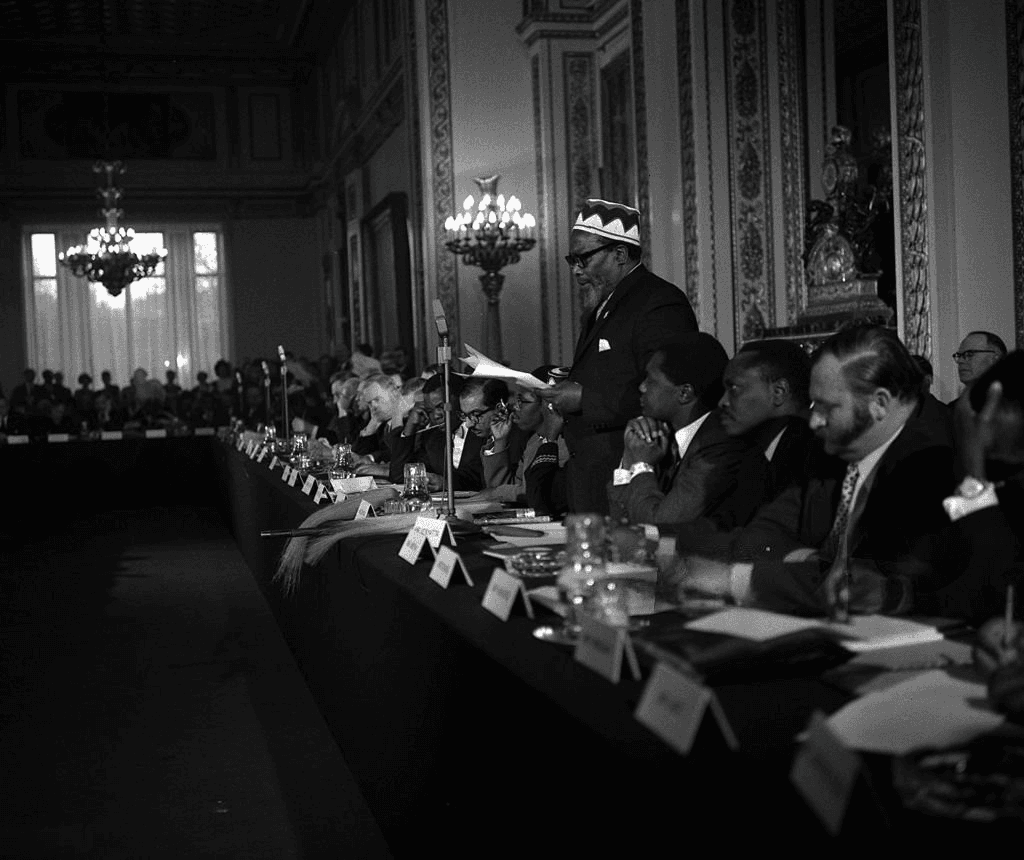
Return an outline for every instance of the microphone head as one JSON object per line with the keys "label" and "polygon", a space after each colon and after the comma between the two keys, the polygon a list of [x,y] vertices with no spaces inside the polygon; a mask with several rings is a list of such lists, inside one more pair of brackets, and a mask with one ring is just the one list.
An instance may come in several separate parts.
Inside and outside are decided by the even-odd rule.
{"label": "microphone head", "polygon": [[261,363],[264,374],[268,376],[270,375],[270,371],[268,362],[266,360],[262,360]]}
{"label": "microphone head", "polygon": [[444,313],[444,309],[440,300],[435,298],[433,301],[433,306],[435,318],[435,322],[437,329],[439,335],[444,336],[448,335],[448,328]]}
{"label": "microphone head", "polygon": [[286,357],[283,345],[278,345],[278,352],[279,358],[282,363],[286,361]]}

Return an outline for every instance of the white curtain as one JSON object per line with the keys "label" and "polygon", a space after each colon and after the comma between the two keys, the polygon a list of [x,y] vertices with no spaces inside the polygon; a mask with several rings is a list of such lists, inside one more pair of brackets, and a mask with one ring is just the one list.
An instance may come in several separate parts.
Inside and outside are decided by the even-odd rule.
{"label": "white curtain", "polygon": [[192,388],[201,369],[212,374],[213,365],[228,349],[223,312],[223,266],[210,264],[224,259],[218,234],[208,231],[199,234],[206,253],[197,258],[195,232],[192,227],[173,227],[138,234],[136,250],[143,253],[151,246],[164,246],[169,253],[152,277],[136,282],[115,298],[103,288],[76,276],[56,262],[56,252],[85,242],[86,230],[63,229],[26,236],[26,326],[30,360],[39,373],[45,368],[64,371],[66,385],[75,389],[78,375],[87,371],[98,385],[101,371],[110,369],[115,383],[124,386],[138,366],[162,384],[166,368],[177,370],[179,385]]}

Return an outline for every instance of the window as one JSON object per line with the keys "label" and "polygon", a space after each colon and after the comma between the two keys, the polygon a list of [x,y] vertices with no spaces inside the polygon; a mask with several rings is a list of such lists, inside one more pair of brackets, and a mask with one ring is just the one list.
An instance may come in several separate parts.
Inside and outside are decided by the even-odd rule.
{"label": "window", "polygon": [[162,383],[166,369],[177,370],[179,385],[192,388],[199,370],[211,372],[216,361],[227,354],[223,244],[218,229],[175,226],[137,233],[132,248],[139,253],[163,246],[169,253],[152,277],[132,283],[119,297],[111,296],[102,285],[91,284],[58,264],[57,254],[72,245],[84,244],[86,230],[30,231],[25,238],[25,287],[26,327],[30,367],[64,371],[66,384],[71,387],[81,372],[89,373],[98,384],[101,371],[111,370],[115,384],[125,385],[138,366]]}

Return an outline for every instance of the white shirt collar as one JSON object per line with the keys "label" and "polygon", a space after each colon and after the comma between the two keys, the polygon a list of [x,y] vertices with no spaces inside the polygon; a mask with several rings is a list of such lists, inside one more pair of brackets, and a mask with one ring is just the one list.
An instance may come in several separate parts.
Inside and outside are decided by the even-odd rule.
{"label": "white shirt collar", "polygon": [[858,476],[852,501],[855,506],[863,488],[867,486],[880,461],[888,449],[905,427],[905,422],[883,443],[856,463],[858,470]]}
{"label": "white shirt collar", "polygon": [[674,433],[680,459],[682,459],[697,433],[704,422],[711,413],[708,412],[678,430]]}
{"label": "white shirt collar", "polygon": [[[618,287],[617,285],[605,298],[598,307],[595,316],[595,320],[600,320],[608,302]],[[643,263],[639,262],[623,276],[623,280],[639,267]]]}

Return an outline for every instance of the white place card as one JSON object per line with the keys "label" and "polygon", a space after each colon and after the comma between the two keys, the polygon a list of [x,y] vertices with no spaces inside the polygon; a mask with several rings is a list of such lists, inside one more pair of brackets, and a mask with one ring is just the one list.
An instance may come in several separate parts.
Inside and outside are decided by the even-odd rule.
{"label": "white place card", "polygon": [[123,431],[116,430],[114,431],[101,431],[100,438],[103,441],[118,441],[123,440]]}
{"label": "white place card", "polygon": [[251,460],[255,459],[260,450],[258,446],[254,442],[248,455]]}
{"label": "white place card", "polygon": [[354,519],[359,520],[365,519],[376,516],[372,505],[367,500],[362,499],[358,507]]}
{"label": "white place card", "polygon": [[301,489],[302,493],[308,496],[312,491],[316,481],[315,477],[312,475],[307,475]]}
{"label": "white place card", "polygon": [[162,428],[160,429],[147,429],[145,432],[145,438],[150,439],[160,439],[167,438],[167,430]]}
{"label": "white place card", "polygon": [[581,663],[614,683],[618,683],[621,676],[622,661],[624,653],[635,681],[640,679],[640,669],[627,629],[610,625],[588,615],[580,615],[580,624],[581,628],[575,649],[574,657],[576,661]]}
{"label": "white place card", "polygon": [[329,500],[329,494],[326,486],[321,482],[317,481],[315,494],[313,499],[316,504],[320,504],[325,498]]}
{"label": "white place card", "polygon": [[528,618],[533,619],[534,615],[529,597],[522,579],[511,574],[501,568],[495,568],[484,595],[482,602],[483,607],[503,621],[507,621],[519,597],[520,598]]}
{"label": "white place card", "polygon": [[427,546],[427,539],[426,534],[414,528],[410,530],[405,539],[399,552],[399,557],[410,564],[414,564],[418,561],[425,546]]}
{"label": "white place card", "polygon": [[457,543],[447,521],[432,517],[417,517],[414,528],[420,530],[427,536],[427,540],[432,549],[438,549],[446,537],[450,540],[452,546],[456,547]]}
{"label": "white place card", "polygon": [[472,586],[473,582],[461,557],[449,547],[443,545],[437,549],[435,560],[428,577],[443,588],[447,589],[455,572],[460,571],[467,584]]}
{"label": "white place card", "polygon": [[331,479],[331,483],[337,493],[341,494],[350,495],[369,491],[375,488],[374,479],[370,476],[361,476],[363,477]]}
{"label": "white place card", "polygon": [[251,457],[254,449],[255,443],[253,440],[248,440],[250,441],[246,442],[244,447],[246,455]]}
{"label": "white place card", "polygon": [[199,427],[195,428],[194,435],[198,437],[209,437],[215,435],[215,429],[211,427]]}
{"label": "white place card", "polygon": [[286,465],[283,468],[281,478],[282,482],[287,482],[290,474],[292,470],[290,466]]}
{"label": "white place card", "polygon": [[269,467],[271,471],[276,468],[280,461],[278,459],[275,454],[271,460]]}
{"label": "white place card", "polygon": [[20,434],[7,435],[7,444],[15,445],[20,444],[28,444],[30,440],[28,435]]}
{"label": "white place card", "polygon": [[806,740],[796,756],[790,777],[794,785],[831,835],[838,835],[860,773],[861,760],[858,754],[848,749],[830,728],[827,720],[818,712],[812,716]]}
{"label": "white place card", "polygon": [[298,478],[300,473],[298,469],[292,469],[288,477],[287,482],[288,486],[295,487]]}
{"label": "white place card", "polygon": [[705,715],[710,707],[723,737],[731,749],[738,749],[737,740],[714,693],[700,683],[667,664],[659,662],[654,669],[634,714],[637,720],[657,735],[680,754],[685,755],[689,754]]}
{"label": "white place card", "polygon": [[48,443],[67,443],[71,437],[66,433],[49,433],[46,438]]}
{"label": "white place card", "polygon": [[244,446],[244,440],[243,438],[239,438],[236,444],[236,449],[240,452],[241,452]]}
{"label": "white place card", "polygon": [[256,458],[256,462],[259,463],[263,462],[269,450],[265,447],[260,447],[258,455]]}

